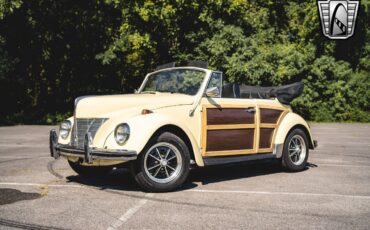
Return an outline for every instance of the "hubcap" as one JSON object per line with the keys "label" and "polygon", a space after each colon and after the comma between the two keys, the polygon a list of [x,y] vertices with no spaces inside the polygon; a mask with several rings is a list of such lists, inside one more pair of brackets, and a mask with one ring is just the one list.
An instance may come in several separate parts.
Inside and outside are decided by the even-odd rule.
{"label": "hubcap", "polygon": [[291,139],[288,146],[289,150],[289,156],[292,163],[296,165],[300,165],[304,162],[306,155],[307,150],[305,142],[302,136],[298,135],[296,135],[291,138]]}
{"label": "hubcap", "polygon": [[182,158],[180,153],[178,149],[173,145],[165,142],[161,142],[154,145],[145,153],[144,163],[144,167],[146,175],[152,180],[158,183],[167,183],[175,179],[179,174],[182,168]]}

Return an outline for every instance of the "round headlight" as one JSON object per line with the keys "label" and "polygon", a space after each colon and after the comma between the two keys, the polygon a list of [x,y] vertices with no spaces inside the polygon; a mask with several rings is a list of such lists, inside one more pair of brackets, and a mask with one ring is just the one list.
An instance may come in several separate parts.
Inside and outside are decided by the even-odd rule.
{"label": "round headlight", "polygon": [[64,121],[63,121],[60,126],[59,135],[64,139],[66,139],[67,138],[72,127],[72,125],[70,121],[68,120]]}
{"label": "round headlight", "polygon": [[130,129],[128,124],[124,123],[125,124],[120,124],[116,127],[115,132],[115,139],[117,143],[121,145],[125,143],[128,139],[130,135]]}

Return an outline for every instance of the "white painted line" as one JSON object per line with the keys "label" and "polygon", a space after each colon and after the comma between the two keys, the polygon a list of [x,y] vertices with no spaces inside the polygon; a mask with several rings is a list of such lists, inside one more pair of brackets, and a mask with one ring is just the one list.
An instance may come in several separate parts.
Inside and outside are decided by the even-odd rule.
{"label": "white painted line", "polygon": [[28,155],[30,156],[0,156],[0,159],[15,159],[30,158],[52,158],[49,156],[44,156],[46,155],[39,156],[35,155],[37,156]]}
{"label": "white painted line", "polygon": [[49,147],[48,145],[42,144],[0,144],[0,147],[23,147],[38,148],[42,148]]}
{"label": "white painted line", "polygon": [[363,167],[367,168],[365,167],[370,167],[370,165],[352,165],[336,164],[327,164],[317,163],[313,163],[316,164],[320,167],[321,166],[337,167]]}
{"label": "white painted line", "polygon": [[57,187],[63,187],[80,188],[88,188],[88,186],[75,185],[69,184],[51,184],[33,183],[26,183],[8,182],[0,182],[0,186],[40,186]]}
{"label": "white painted line", "polygon": [[[118,228],[124,224],[126,222],[138,211],[147,203],[148,199],[144,198],[142,199],[140,199],[138,203],[126,211],[123,215],[107,228],[107,230],[114,230]],[[155,195],[151,193],[146,193],[144,197],[152,197]]]}
{"label": "white painted line", "polygon": [[215,193],[236,194],[240,194],[261,195],[278,195],[299,196],[313,196],[317,197],[322,196],[330,197],[349,198],[351,198],[370,199],[370,196],[352,195],[335,194],[317,193],[305,193],[285,192],[279,192],[259,191],[252,191],[232,190],[208,190],[196,189],[193,189],[189,190],[184,190],[187,192],[210,193]]}

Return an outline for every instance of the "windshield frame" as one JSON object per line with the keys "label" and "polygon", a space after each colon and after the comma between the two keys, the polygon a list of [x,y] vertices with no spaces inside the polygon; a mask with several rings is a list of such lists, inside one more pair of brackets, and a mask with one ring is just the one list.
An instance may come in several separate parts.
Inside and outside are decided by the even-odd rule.
{"label": "windshield frame", "polygon": [[[194,96],[199,95],[200,91],[204,91],[204,88],[205,82],[208,82],[210,75],[211,71],[207,69],[200,68],[194,67],[174,67],[172,68],[168,68],[155,71],[148,74],[146,76],[140,87],[137,92],[139,94],[145,92],[143,90],[150,76],[162,72],[174,70],[183,70],[181,69],[187,70],[191,70],[200,71],[204,73],[205,74],[201,84],[196,94],[192,95],[188,94],[185,95]],[[169,91],[168,93],[170,93]]]}

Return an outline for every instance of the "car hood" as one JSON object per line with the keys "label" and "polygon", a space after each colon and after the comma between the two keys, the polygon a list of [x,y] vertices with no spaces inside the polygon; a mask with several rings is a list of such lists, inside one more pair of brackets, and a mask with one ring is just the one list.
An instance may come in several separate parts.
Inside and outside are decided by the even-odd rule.
{"label": "car hood", "polygon": [[87,96],[79,98],[77,100],[75,111],[76,117],[83,118],[93,118],[98,117],[121,110],[127,110],[135,108],[142,109],[152,109],[152,110],[164,107],[174,106],[181,105],[188,105],[194,103],[194,96],[180,94],[162,93],[148,94],[136,94],[116,95],[94,96]]}

